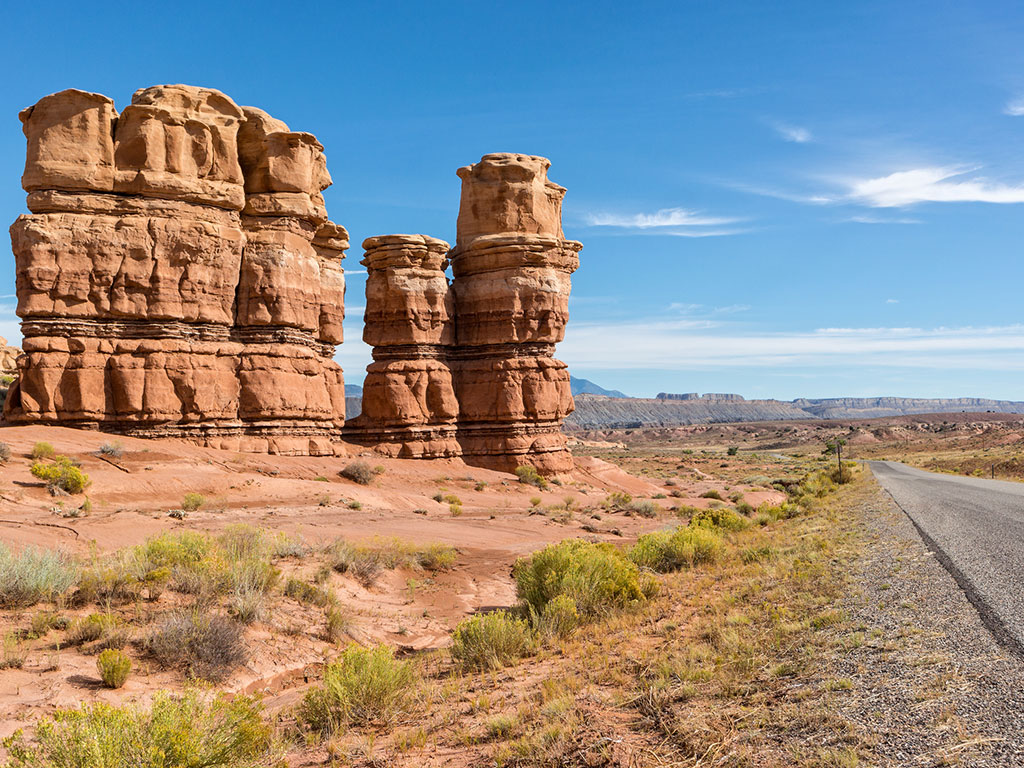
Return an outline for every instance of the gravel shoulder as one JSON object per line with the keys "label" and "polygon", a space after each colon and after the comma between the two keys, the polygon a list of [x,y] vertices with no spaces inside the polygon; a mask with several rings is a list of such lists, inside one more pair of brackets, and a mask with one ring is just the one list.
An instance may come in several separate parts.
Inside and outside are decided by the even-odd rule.
{"label": "gravel shoulder", "polygon": [[1024,661],[999,645],[965,594],[920,537],[911,521],[879,486],[874,483],[851,511],[859,521],[864,545],[849,574],[851,589],[843,609],[847,619],[829,664],[829,673],[843,682],[832,695],[831,705],[873,752],[879,766],[1024,766]]}

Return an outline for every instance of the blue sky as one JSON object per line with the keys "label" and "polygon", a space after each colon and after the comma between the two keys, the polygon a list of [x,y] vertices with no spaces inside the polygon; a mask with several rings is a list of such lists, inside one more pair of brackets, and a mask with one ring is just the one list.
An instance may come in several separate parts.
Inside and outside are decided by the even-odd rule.
{"label": "blue sky", "polygon": [[[453,240],[460,188],[454,170],[490,151],[518,151],[552,158],[551,179],[567,187],[564,230],[585,243],[571,301],[572,320],[559,353],[575,374],[638,396],[664,391],[727,391],[755,397],[870,395],[1024,397],[1024,9],[1011,2],[724,2],[430,3],[299,4],[19,3],[7,9],[0,37],[0,220],[10,222],[26,209],[19,182],[25,150],[17,112],[49,93],[70,87],[105,93],[123,107],[138,87],[178,81],[214,87],[318,136],[326,148],[334,186],[325,193],[331,217],[351,230],[348,339],[338,355],[350,382],[359,382],[369,354],[359,341],[364,288],[359,243],[370,235],[414,231]],[[6,246],[0,256],[0,335],[16,338],[13,258]]]}

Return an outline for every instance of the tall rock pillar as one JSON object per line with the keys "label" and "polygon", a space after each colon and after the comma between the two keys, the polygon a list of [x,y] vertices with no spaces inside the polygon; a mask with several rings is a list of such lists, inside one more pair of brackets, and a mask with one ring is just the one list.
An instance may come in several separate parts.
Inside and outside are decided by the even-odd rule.
{"label": "tall rock pillar", "polygon": [[528,463],[547,475],[568,471],[573,465],[561,429],[562,420],[574,409],[567,366],[554,358],[555,344],[563,339],[568,313],[571,274],[578,268],[581,243],[564,239],[561,224],[561,204],[566,190],[546,179],[550,161],[541,157],[503,153],[485,155],[478,163],[458,169],[462,190],[456,244],[451,253],[457,340],[451,363],[460,408],[458,438],[467,463],[508,471]]}
{"label": "tall rock pillar", "polygon": [[383,454],[407,458],[447,457],[460,454],[456,433],[457,404],[447,357],[454,337],[448,279],[446,275],[448,243],[425,235],[387,235],[366,239],[363,244],[365,256],[361,263],[368,268],[363,340],[373,347],[373,363],[369,365],[363,386],[362,413],[346,426],[345,435],[348,440],[372,447]]}
{"label": "tall rock pillar", "polygon": [[234,334],[242,344],[239,369],[239,412],[251,450],[299,454],[331,454],[331,440],[339,437],[345,414],[344,387],[341,369],[332,359],[335,344],[341,341],[344,283],[339,263],[348,244],[346,230],[328,221],[321,191],[331,184],[321,144],[310,134],[290,131],[287,125],[256,108],[246,107],[238,136],[239,156],[245,181],[245,204],[240,221],[247,239],[240,266]]}

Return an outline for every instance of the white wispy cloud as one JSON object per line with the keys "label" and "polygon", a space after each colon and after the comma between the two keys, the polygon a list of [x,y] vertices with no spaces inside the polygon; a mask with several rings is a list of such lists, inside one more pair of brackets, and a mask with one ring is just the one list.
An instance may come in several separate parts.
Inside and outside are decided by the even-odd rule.
{"label": "white wispy cloud", "polygon": [[949,166],[918,168],[891,173],[885,176],[849,181],[848,199],[874,207],[902,207],[924,202],[962,202],[1017,203],[1024,202],[1024,185],[1010,185],[990,181],[982,177],[966,177],[976,169]]}
{"label": "white wispy cloud", "polygon": [[1003,110],[1004,114],[1012,116],[1024,116],[1024,97],[1016,97],[1006,103]]}
{"label": "white wispy cloud", "polygon": [[608,213],[591,213],[586,216],[587,223],[591,226],[601,226],[638,229],[673,227],[684,227],[719,226],[738,222],[740,219],[729,217],[718,217],[706,216],[687,209],[676,207],[661,209],[653,213],[622,214]]}
{"label": "white wispy cloud", "polygon": [[694,327],[694,321],[683,318],[621,323],[570,323],[565,340],[559,347],[559,357],[571,365],[594,368],[677,370],[714,367],[863,366],[935,368],[964,367],[982,370],[1024,370],[1024,325],[977,328],[827,328],[795,333],[761,333]]}
{"label": "white wispy cloud", "polygon": [[888,298],[890,299],[886,299],[886,303],[889,304],[898,304],[900,300],[892,298]]}
{"label": "white wispy cloud", "polygon": [[871,224],[918,224],[922,223],[920,219],[906,218],[888,218],[869,215],[856,215],[845,220],[852,223]]}
{"label": "white wispy cloud", "polygon": [[771,125],[781,138],[786,141],[796,143],[806,143],[813,140],[813,135],[809,130],[803,127],[780,122],[775,122]]}

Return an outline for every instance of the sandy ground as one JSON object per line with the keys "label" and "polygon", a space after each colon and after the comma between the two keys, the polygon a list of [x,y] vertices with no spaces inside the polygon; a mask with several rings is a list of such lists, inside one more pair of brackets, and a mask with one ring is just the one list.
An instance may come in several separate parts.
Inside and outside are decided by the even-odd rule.
{"label": "sandy ground", "polygon": [[[349,457],[289,457],[243,454],[197,447],[180,441],[117,438],[94,432],[48,427],[0,427],[0,440],[11,447],[12,459],[0,468],[0,541],[15,550],[28,545],[62,550],[86,559],[139,543],[158,533],[183,529],[214,532],[241,522],[298,536],[316,549],[340,537],[357,542],[392,536],[417,544],[442,542],[458,548],[458,563],[452,570],[428,575],[406,570],[387,571],[369,590],[350,577],[332,573],[330,583],[351,619],[350,638],[363,643],[383,641],[409,652],[446,646],[455,623],[476,610],[513,605],[516,595],[509,571],[516,558],[555,541],[577,536],[625,543],[643,532],[674,523],[671,506],[708,506],[699,494],[716,483],[691,474],[672,488],[684,491],[682,496],[653,499],[667,514],[650,520],[597,509],[601,500],[614,490],[649,499],[670,490],[659,479],[633,477],[614,465],[593,457],[579,457],[574,474],[545,491],[520,483],[513,475],[467,466],[459,460],[390,460],[348,445]],[[154,690],[183,686],[180,672],[160,669],[135,650],[136,668],[125,687],[112,692],[99,686],[94,655],[58,647],[52,633],[31,643],[24,668],[0,670],[0,737],[58,707],[89,701],[148,700]],[[275,602],[271,618],[246,629],[250,660],[220,687],[230,691],[264,692],[272,709],[295,701],[311,677],[309,673],[337,648],[318,637],[323,613],[284,598]],[[51,442],[57,452],[78,460],[92,482],[86,494],[93,505],[89,512],[80,511],[84,496],[54,498],[30,472],[32,446],[39,441]],[[166,592],[156,603],[142,602],[118,609],[143,637],[154,620],[184,599]],[[383,470],[369,487],[339,477],[339,470],[359,458]],[[0,613],[0,630],[22,630],[43,606]],[[180,520],[169,515],[190,491],[206,497],[203,507]],[[530,499],[540,497],[544,508],[575,500],[573,515],[538,514]],[[309,577],[314,562],[283,561],[283,574]],[[437,493],[458,495],[464,513],[452,517],[448,503],[433,500]],[[125,451],[119,459],[100,458],[99,447],[116,439]],[[783,496],[763,489],[747,489],[753,504]],[[62,610],[69,617],[96,611],[97,607]]]}

